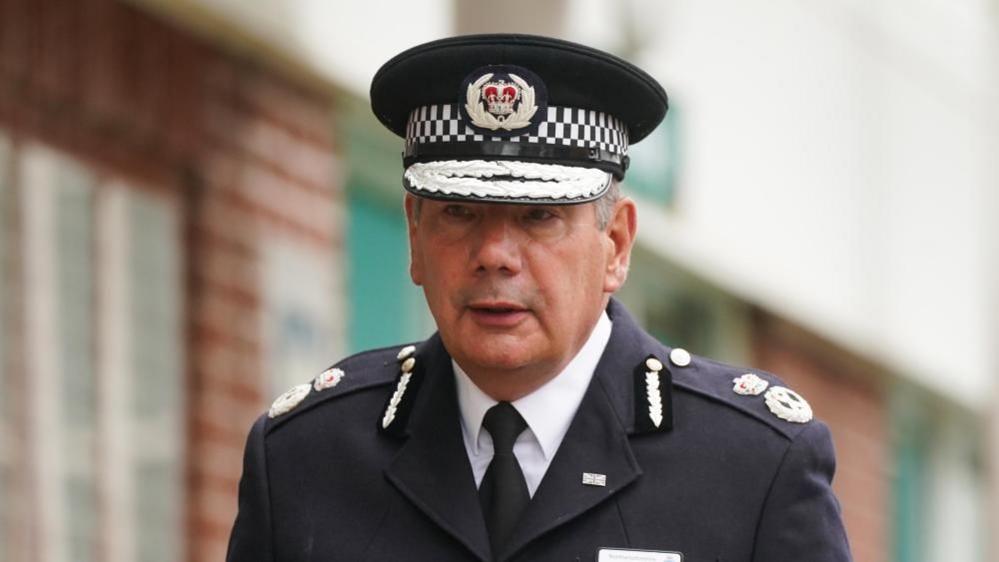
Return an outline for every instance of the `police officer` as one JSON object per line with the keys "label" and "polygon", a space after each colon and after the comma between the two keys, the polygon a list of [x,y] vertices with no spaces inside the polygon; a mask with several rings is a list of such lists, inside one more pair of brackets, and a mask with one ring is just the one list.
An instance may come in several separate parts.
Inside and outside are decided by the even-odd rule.
{"label": "police officer", "polygon": [[770,374],[731,367],[666,347],[641,330],[612,294],[624,283],[637,226],[635,202],[621,196],[617,185],[628,169],[627,147],[649,134],[666,114],[667,96],[659,84],[639,68],[606,53],[564,41],[524,35],[483,35],[452,38],[417,46],[391,59],[375,75],[370,94],[377,119],[405,140],[403,179],[413,281],[422,287],[439,331],[424,342],[365,352],[349,358],[278,398],[252,428],[247,442],[238,513],[229,546],[229,561],[515,561],[838,562],[851,560],[838,506],[830,487],[835,463],[829,431],[813,417],[808,402]]}

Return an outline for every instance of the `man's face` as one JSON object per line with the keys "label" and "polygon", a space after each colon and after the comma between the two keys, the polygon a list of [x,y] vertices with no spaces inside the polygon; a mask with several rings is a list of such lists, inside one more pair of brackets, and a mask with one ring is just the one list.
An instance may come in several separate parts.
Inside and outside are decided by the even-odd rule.
{"label": "man's face", "polygon": [[[422,286],[445,345],[451,355],[481,386],[528,390],[560,372],[583,345],[610,295],[624,282],[635,227],[634,205],[629,199],[618,203],[608,228],[599,229],[593,204],[551,206],[490,204],[423,200],[418,217],[414,216],[414,198],[407,195],[406,206],[412,255],[411,274],[415,283]],[[520,392],[514,390],[502,399],[515,399]]]}

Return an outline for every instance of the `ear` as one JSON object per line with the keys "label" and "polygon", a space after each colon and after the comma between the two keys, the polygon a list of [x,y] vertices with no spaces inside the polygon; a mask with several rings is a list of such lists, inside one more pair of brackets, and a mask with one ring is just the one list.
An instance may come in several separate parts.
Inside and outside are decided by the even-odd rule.
{"label": "ear", "polygon": [[418,286],[422,285],[423,271],[422,256],[417,242],[418,234],[418,221],[415,208],[416,204],[415,197],[407,193],[404,200],[404,208],[407,221],[407,229],[409,242],[410,258],[410,275],[414,284]]}
{"label": "ear", "polygon": [[607,268],[605,273],[604,290],[608,294],[616,292],[625,283],[630,263],[630,255],[637,231],[637,210],[634,201],[626,197],[619,200],[615,206],[613,215],[607,227],[606,235],[609,241],[608,250]]}

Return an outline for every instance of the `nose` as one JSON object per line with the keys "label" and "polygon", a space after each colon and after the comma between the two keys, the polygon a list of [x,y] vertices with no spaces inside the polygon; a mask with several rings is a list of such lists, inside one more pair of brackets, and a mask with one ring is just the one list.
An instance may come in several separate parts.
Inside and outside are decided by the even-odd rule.
{"label": "nose", "polygon": [[521,246],[522,242],[518,228],[512,219],[505,214],[497,213],[485,217],[479,224],[475,243],[472,250],[471,261],[475,268],[476,274],[499,273],[506,275],[514,275],[520,272],[522,265]]}

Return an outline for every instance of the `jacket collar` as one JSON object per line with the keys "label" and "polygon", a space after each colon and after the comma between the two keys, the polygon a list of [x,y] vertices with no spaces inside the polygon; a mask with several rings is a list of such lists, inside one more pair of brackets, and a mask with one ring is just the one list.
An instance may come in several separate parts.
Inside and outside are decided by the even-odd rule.
{"label": "jacket collar", "polygon": [[416,357],[425,378],[419,395],[413,397],[414,402],[405,433],[408,437],[393,462],[386,470],[386,477],[417,507],[439,526],[460,542],[482,561],[489,560],[490,546],[474,480],[462,440],[460,420],[451,361],[440,340],[439,335],[435,334],[417,350]]}
{"label": "jacket collar", "polygon": [[[665,358],[663,347],[639,328],[632,318],[618,302],[611,300],[607,310],[613,324],[610,340],[598,364],[592,381],[556,455],[513,536],[500,558],[511,556],[534,540],[599,505],[627,487],[642,474],[627,437],[636,430],[634,370],[650,355]],[[421,346],[416,355],[425,379],[406,424],[408,438],[386,472],[389,480],[425,514],[482,560],[489,560],[490,547],[474,481],[462,440],[459,413],[450,358],[436,334]],[[606,486],[583,484],[584,473],[606,476]]]}

